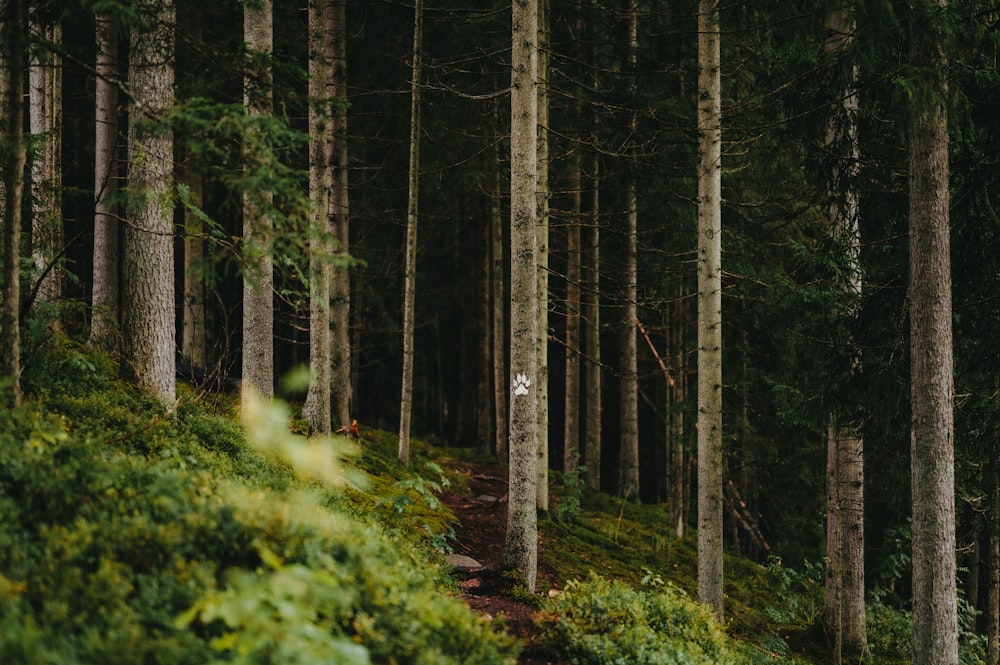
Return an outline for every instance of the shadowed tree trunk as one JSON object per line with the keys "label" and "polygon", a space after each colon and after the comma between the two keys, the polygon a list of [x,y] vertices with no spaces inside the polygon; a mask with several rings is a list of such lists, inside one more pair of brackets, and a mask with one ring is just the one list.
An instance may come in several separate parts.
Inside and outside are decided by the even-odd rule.
{"label": "shadowed tree trunk", "polygon": [[483,249],[481,256],[479,282],[478,338],[477,389],[477,450],[483,455],[491,455],[493,447],[493,430],[495,426],[493,402],[492,357],[491,314],[492,310],[491,293],[491,263],[489,229],[488,224],[478,228]]}
{"label": "shadowed tree trunk", "polygon": [[954,394],[949,222],[949,172],[947,98],[947,60],[944,49],[945,0],[934,3],[914,3],[910,28],[910,65],[923,79],[911,101],[909,148],[909,221],[910,273],[908,293],[910,310],[912,519],[913,665],[955,665],[958,661],[954,463]]}
{"label": "shadowed tree trunk", "polygon": [[97,15],[96,23],[95,138],[95,199],[92,302],[91,344],[110,350],[118,330],[119,300],[119,229],[114,198],[118,185],[117,143],[118,139],[118,88],[114,81],[118,76],[118,42],[114,20],[106,15]]}
{"label": "shadowed tree trunk", "polygon": [[986,619],[987,665],[1000,665],[1000,469],[994,459],[991,471],[990,507],[987,531],[988,554],[987,559],[988,577]]}
{"label": "shadowed tree trunk", "polygon": [[0,58],[6,65],[0,72],[4,76],[3,113],[6,144],[4,189],[3,304],[0,328],[4,343],[0,345],[0,373],[11,380],[11,391],[8,403],[17,407],[21,401],[20,376],[20,254],[23,197],[25,187],[26,145],[23,126],[24,111],[22,89],[27,71],[27,44],[25,38],[28,33],[27,13],[24,0],[9,0],[7,7],[7,14],[0,26],[4,48]]}
{"label": "shadowed tree trunk", "polygon": [[582,167],[580,149],[574,146],[568,158],[569,186],[571,208],[566,229],[566,293],[565,316],[566,320],[565,351],[564,452],[564,471],[568,473],[575,472],[580,460],[580,405],[581,369],[580,359],[581,351],[581,320],[580,316],[581,298],[581,257]]}
{"label": "shadowed tree trunk", "polygon": [[698,124],[699,146],[698,187],[698,467],[698,578],[699,600],[711,608],[721,620],[723,614],[723,456],[722,433],[722,354],[721,181],[721,94],[719,9],[715,0],[700,0],[698,18]]}
{"label": "shadowed tree trunk", "polygon": [[497,141],[497,157],[492,171],[493,189],[490,199],[490,226],[492,269],[492,336],[493,344],[495,420],[496,424],[494,451],[498,458],[502,459],[508,456],[508,429],[509,425],[508,412],[509,407],[508,396],[505,301],[505,280],[501,181],[499,165],[502,161],[500,153],[501,142]]}
{"label": "shadowed tree trunk", "polygon": [[538,272],[538,317],[536,346],[538,367],[538,424],[537,429],[538,451],[538,482],[537,493],[538,509],[544,511],[549,510],[549,372],[548,348],[549,288],[549,246],[550,224],[549,191],[549,160],[548,31],[548,0],[538,0],[538,125],[538,182],[537,186],[538,210],[537,254]]}
{"label": "shadowed tree trunk", "polygon": [[[338,253],[349,254],[349,209],[347,125],[347,68],[346,0],[332,0],[329,22],[331,57],[327,64],[330,72],[328,95],[333,101],[332,127],[332,166],[331,220]],[[350,273],[346,266],[336,266],[331,279],[332,369],[331,391],[333,415],[341,425],[350,425],[351,386],[350,287]]]}
{"label": "shadowed tree trunk", "polygon": [[[47,45],[33,48],[29,72],[29,128],[41,146],[35,150],[31,165],[32,185],[32,254],[40,282],[37,289],[37,300],[53,302],[60,298],[62,290],[61,270],[53,264],[63,245],[61,204],[62,180],[61,152],[62,120],[62,72],[61,57]],[[61,41],[61,26],[42,17],[42,9],[36,7],[31,20],[31,31],[57,49]]]}
{"label": "shadowed tree trunk", "polygon": [[[638,430],[637,331],[637,189],[634,147],[633,154],[628,166],[629,172],[626,188],[626,254],[624,308],[621,324],[621,342],[620,451],[619,494],[624,497],[638,496],[639,489],[639,443]],[[637,111],[634,107],[637,87],[638,15],[637,0],[628,0],[628,68],[633,104],[629,121],[630,141],[637,142]]]}
{"label": "shadowed tree trunk", "polygon": [[422,58],[423,0],[415,0],[411,76],[411,106],[406,237],[404,275],[403,340],[403,359],[398,458],[404,465],[409,466],[409,448],[414,352],[414,319],[419,190],[420,89]]}
{"label": "shadowed tree trunk", "polygon": [[[183,311],[181,353],[182,362],[193,370],[205,370],[207,365],[206,308],[204,283],[201,264],[204,260],[204,230],[200,216],[190,209],[184,209],[184,240]],[[191,204],[200,208],[203,204],[203,177],[193,169],[187,168],[185,172],[186,183],[189,189]]]}
{"label": "shadowed tree trunk", "polygon": [[[827,493],[827,567],[824,624],[833,644],[833,660],[839,665],[842,655],[859,656],[866,650],[864,563],[864,469],[863,446],[856,424],[834,413],[828,432]],[[849,319],[856,319],[862,288],[860,264],[860,232],[856,181],[859,158],[857,131],[858,98],[856,91],[857,72],[855,67],[845,90],[827,123],[826,145],[834,160],[830,183],[830,223],[832,235],[840,241],[846,253],[847,275],[842,285],[849,300],[847,309],[841,315]],[[850,44],[855,27],[844,10],[837,10],[827,20],[829,35],[824,46],[828,54],[841,55]],[[860,353],[855,348],[852,360],[855,367],[861,363]]]}
{"label": "shadowed tree trunk", "polygon": [[584,446],[584,456],[587,484],[592,490],[599,491],[601,487],[602,424],[602,385],[600,285],[601,256],[600,251],[601,234],[600,199],[600,156],[594,152],[591,169],[592,185],[589,233],[587,237],[586,299],[584,305],[584,343],[587,355],[585,378],[586,427]]}

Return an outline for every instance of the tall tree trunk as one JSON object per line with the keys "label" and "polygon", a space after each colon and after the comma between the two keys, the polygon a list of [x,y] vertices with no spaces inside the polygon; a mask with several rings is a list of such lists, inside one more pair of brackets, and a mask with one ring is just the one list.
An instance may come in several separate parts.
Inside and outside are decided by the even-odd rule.
{"label": "tall tree trunk", "polygon": [[990,504],[987,539],[988,545],[988,579],[986,613],[987,665],[1000,665],[1000,469],[994,460],[993,468],[991,473]]}
{"label": "tall tree trunk", "polygon": [[[634,148],[628,171],[626,190],[626,253],[624,307],[621,325],[621,342],[620,451],[619,494],[624,497],[638,496],[639,490],[638,384],[637,377],[637,231],[638,216],[637,203],[637,168]],[[628,0],[628,37],[629,41],[628,66],[633,107],[630,113],[630,142],[637,142],[637,112],[635,108],[637,87],[638,15],[637,0]]]}
{"label": "tall tree trunk", "polygon": [[538,275],[538,316],[536,346],[538,369],[537,389],[538,415],[537,438],[538,445],[537,484],[538,509],[544,511],[549,510],[549,362],[548,357],[549,277],[549,246],[550,224],[549,189],[549,83],[548,79],[549,45],[548,0],[538,0],[538,152],[537,165],[538,173],[537,196],[538,200],[537,251]]}
{"label": "tall tree trunk", "polygon": [[952,299],[951,292],[949,222],[949,171],[947,107],[947,60],[944,50],[944,0],[931,4],[912,4],[910,67],[924,77],[919,93],[912,97],[909,144],[909,217],[910,277],[908,293],[910,309],[912,511],[913,665],[953,665],[958,662],[954,464]]}
{"label": "tall tree trunk", "polygon": [[302,414],[308,420],[310,432],[325,434],[331,431],[332,416],[331,411],[332,348],[330,302],[331,275],[330,258],[333,252],[330,223],[332,179],[332,144],[329,127],[332,106],[327,96],[328,75],[327,58],[327,33],[329,6],[328,0],[310,0],[308,8],[309,128],[309,181],[311,205],[309,247],[310,329],[309,335],[310,382]]}
{"label": "tall tree trunk", "polygon": [[587,263],[586,300],[584,304],[584,343],[587,354],[585,373],[586,392],[585,396],[586,410],[584,453],[587,484],[592,490],[601,491],[602,421],[602,358],[601,354],[600,263],[601,220],[600,213],[600,155],[595,152],[592,158],[591,176],[592,184],[589,234],[587,238]]}
{"label": "tall tree trunk", "polygon": [[402,392],[400,402],[400,421],[398,458],[404,465],[409,466],[409,448],[414,352],[414,318],[419,190],[420,88],[422,61],[422,42],[423,0],[415,0],[411,76],[411,105],[408,192],[404,277]]}
{"label": "tall tree trunk", "polygon": [[[828,431],[827,498],[827,566],[824,624],[834,643],[834,662],[839,665],[841,655],[856,656],[864,653],[867,644],[865,620],[864,569],[864,471],[863,444],[857,424],[834,414]],[[857,317],[862,288],[860,264],[860,231],[856,181],[859,158],[857,131],[858,98],[856,90],[857,68],[852,71],[841,101],[835,108],[827,124],[826,146],[835,161],[830,180],[830,223],[832,235],[842,243],[846,255],[847,277],[842,285],[849,300],[843,316],[851,321]],[[837,10],[827,20],[829,35],[824,46],[828,54],[839,55],[849,46],[855,26],[844,10]],[[852,339],[847,341],[853,349],[852,365],[860,365],[861,357]]]}
{"label": "tall tree trunk", "polygon": [[564,471],[568,473],[576,472],[580,458],[580,437],[581,341],[581,267],[582,161],[579,147],[572,147],[567,162],[571,208],[566,233],[566,293],[565,316],[566,323],[565,346],[564,456]]}
{"label": "tall tree trunk", "polygon": [[131,35],[129,81],[133,101],[128,138],[129,155],[127,183],[132,203],[125,239],[124,256],[124,328],[127,359],[140,387],[168,406],[175,401],[175,326],[173,236],[171,193],[173,186],[173,136],[164,119],[166,109],[173,102],[173,42],[174,6],[172,0],[146,0],[138,5],[153,27],[147,32],[134,27]]}
{"label": "tall tree trunk", "polygon": [[[332,0],[330,18],[331,59],[328,63],[330,79],[329,95],[334,101],[331,129],[333,146],[331,209],[331,218],[338,251],[346,256],[349,252],[349,211],[347,123],[347,86],[346,69],[347,65],[346,0]],[[332,392],[333,414],[341,425],[350,425],[351,391],[350,286],[350,274],[346,266],[338,266],[333,272],[331,283],[332,355]]]}
{"label": "tall tree trunk", "polygon": [[111,349],[118,330],[119,302],[119,228],[114,197],[118,187],[118,88],[115,82],[118,76],[118,49],[117,32],[113,18],[107,15],[97,15],[96,20],[95,143],[95,200],[91,329],[90,340],[95,346]]}
{"label": "tall tree trunk", "polygon": [[[63,241],[61,201],[61,101],[61,57],[47,45],[33,48],[29,72],[29,126],[31,134],[40,138],[41,148],[35,152],[31,166],[32,188],[32,254],[40,281],[37,291],[37,300],[52,302],[60,298],[62,290],[62,281],[59,268],[52,264],[62,249]],[[61,26],[41,17],[41,8],[36,8],[31,19],[31,31],[57,48],[61,41]]]}
{"label": "tall tree trunk", "polygon": [[700,0],[698,18],[698,124],[699,146],[698,187],[698,410],[698,577],[699,599],[721,618],[723,614],[723,476],[722,409],[722,354],[721,181],[721,98],[719,9],[715,0]]}
{"label": "tall tree trunk", "polygon": [[537,52],[538,0],[512,0],[511,161],[511,196],[510,361],[512,380],[510,403],[509,484],[508,521],[503,554],[504,566],[522,574],[529,591],[534,593],[537,573],[537,388],[537,357],[536,353],[538,284],[536,257],[537,231],[537,104],[538,67]]}
{"label": "tall tree trunk", "polygon": [[[184,222],[183,259],[184,263],[181,356],[182,362],[193,370],[205,370],[207,366],[206,309],[205,294],[205,285],[200,264],[204,261],[204,229],[199,214],[187,207],[184,212]],[[189,192],[191,205],[203,207],[204,183],[202,175],[188,165],[183,172]]]}
{"label": "tall tree trunk", "polygon": [[20,374],[20,254],[23,197],[25,186],[26,144],[24,136],[23,119],[24,110],[22,89],[27,71],[27,46],[28,23],[24,0],[9,0],[5,20],[0,27],[3,37],[4,52],[0,57],[6,61],[6,67],[1,71],[5,74],[3,119],[6,123],[7,154],[5,158],[4,234],[3,261],[4,268],[2,317],[0,321],[0,329],[4,342],[0,347],[0,373],[12,381],[9,402],[10,406],[18,406],[21,401]]}
{"label": "tall tree trunk", "polygon": [[492,273],[492,299],[493,305],[492,322],[494,393],[496,432],[495,453],[501,459],[508,456],[509,409],[506,335],[504,250],[503,235],[503,220],[501,204],[501,178],[499,164],[502,164],[501,142],[497,141],[497,158],[492,169],[493,189],[490,201],[490,222]]}
{"label": "tall tree trunk", "polygon": [[491,454],[493,447],[493,430],[495,426],[493,402],[492,361],[492,332],[491,315],[492,310],[491,291],[491,262],[489,228],[488,224],[479,227],[479,238],[483,241],[480,246],[484,248],[481,255],[479,282],[478,336],[477,389],[477,450],[483,455]]}
{"label": "tall tree trunk", "polygon": [[[245,407],[251,390],[266,398],[272,398],[274,393],[273,278],[271,251],[272,222],[268,213],[271,203],[270,192],[254,192],[244,193],[243,210],[243,241],[244,249],[242,390]],[[250,116],[263,117],[271,114],[273,109],[271,77],[269,60],[273,49],[273,25],[271,0],[259,0],[259,3],[244,4],[244,42],[255,71],[246,72],[244,78],[244,103]],[[255,160],[257,156],[245,154],[244,159]]]}
{"label": "tall tree trunk", "polygon": [[669,386],[670,424],[667,469],[667,509],[677,537],[683,539],[685,531],[685,489],[687,485],[687,466],[685,462],[685,435],[683,403],[685,399],[686,377],[687,373],[685,348],[686,310],[683,286],[678,285],[676,298],[671,308],[669,341],[674,377]]}

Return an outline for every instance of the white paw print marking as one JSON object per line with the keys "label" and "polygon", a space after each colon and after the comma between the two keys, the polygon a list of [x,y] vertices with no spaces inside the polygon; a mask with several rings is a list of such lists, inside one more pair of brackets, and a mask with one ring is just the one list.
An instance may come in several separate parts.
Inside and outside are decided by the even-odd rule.
{"label": "white paw print marking", "polygon": [[528,388],[531,383],[530,379],[524,373],[517,373],[513,382],[514,390],[514,395],[527,395],[529,391]]}

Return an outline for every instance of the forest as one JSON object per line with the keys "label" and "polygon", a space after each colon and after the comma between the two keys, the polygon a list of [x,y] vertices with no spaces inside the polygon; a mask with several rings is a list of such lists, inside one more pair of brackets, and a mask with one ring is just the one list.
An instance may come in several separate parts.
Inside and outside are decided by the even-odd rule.
{"label": "forest", "polygon": [[[9,422],[46,396],[51,347],[56,338],[98,354],[155,405],[153,422],[180,414],[190,386],[203,404],[234,398],[250,414],[259,396],[286,401],[301,432],[316,437],[357,429],[398,434],[397,460],[410,467],[410,435],[444,448],[466,449],[509,466],[511,482],[505,559],[534,592],[538,522],[550,512],[549,494],[579,481],[594,493],[664,510],[667,536],[697,544],[697,598],[719,618],[725,617],[723,556],[823,569],[821,622],[835,663],[867,654],[866,605],[877,603],[912,615],[912,663],[966,663],[973,643],[989,665],[1000,663],[1000,361],[991,339],[1000,339],[1000,186],[1000,5],[984,0],[839,0],[734,2],[643,0],[294,0],[3,0],[0,103],[3,230],[0,395]],[[11,594],[11,574],[0,565],[0,599]],[[17,484],[0,473],[0,492]]]}

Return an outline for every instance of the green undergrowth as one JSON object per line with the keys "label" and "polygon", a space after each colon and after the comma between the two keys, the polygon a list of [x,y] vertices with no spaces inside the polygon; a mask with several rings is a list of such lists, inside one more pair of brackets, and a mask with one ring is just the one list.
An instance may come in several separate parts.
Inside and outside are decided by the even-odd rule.
{"label": "green undergrowth", "polygon": [[245,413],[246,431],[229,415],[212,413],[186,389],[169,413],[118,379],[116,364],[57,338],[31,355],[23,377],[27,398],[23,408],[0,411],[0,662],[7,664],[132,663],[184,664],[189,663],[513,663],[517,645],[457,599],[441,556],[454,521],[433,494],[449,477],[417,448],[413,473],[394,463],[389,443],[379,434],[357,441],[340,438],[309,440],[290,432],[288,411],[275,404],[256,403]]}
{"label": "green undergrowth", "polygon": [[[464,475],[447,471],[449,457],[489,463],[468,449],[435,447],[416,439],[411,444],[412,469],[396,462],[396,435],[363,427],[360,440],[337,436],[307,441],[286,408],[266,403],[251,405],[242,428],[233,396],[203,395],[181,385],[178,403],[168,412],[117,378],[118,364],[56,335],[30,353],[23,377],[28,399],[20,410],[0,410],[0,663],[366,663],[512,663],[518,649],[499,623],[478,619],[455,596],[455,584],[442,563],[458,524],[437,496],[445,488],[468,492]],[[576,664],[639,663],[826,664],[831,653],[821,630],[823,563],[787,567],[775,558],[764,565],[733,556],[725,557],[726,622],[720,625],[697,604],[696,534],[676,537],[663,509],[590,491],[575,477],[552,473],[552,508],[539,522],[543,545],[538,596],[510,578],[509,595],[540,607],[539,631],[549,653]],[[905,610],[874,602],[869,608],[869,653],[862,663],[908,664],[910,620]],[[962,665],[981,663],[982,645],[966,634]]]}
{"label": "green undergrowth", "polygon": [[[595,595],[600,599],[587,599],[591,603],[617,603],[628,607],[664,603],[678,612],[697,597],[697,557],[695,533],[678,538],[662,506],[642,504],[595,492],[572,482],[566,483],[560,473],[553,473],[551,486],[556,495],[548,517],[539,522],[545,544],[544,565],[555,581],[555,598],[559,599]],[[805,629],[814,623],[817,593],[821,592],[822,577],[795,576],[796,584],[781,577],[785,570],[776,560],[770,567],[727,555],[725,559],[725,633],[730,636],[724,653],[731,663],[807,663],[797,659],[786,638],[791,632]],[[701,663],[716,662],[698,655],[698,648],[691,648],[688,661],[670,656],[684,641],[659,626],[658,619],[650,618],[642,625],[624,632],[617,639],[616,648],[636,650],[647,655],[610,660],[575,655],[574,663],[629,662]],[[714,635],[722,627],[703,625],[704,613],[686,615],[695,626]],[[608,652],[602,638],[586,637],[584,641],[600,652]],[[796,598],[796,609],[776,618],[774,608],[785,608]],[[661,643],[647,644],[650,629],[656,635],[669,635]],[[559,510],[568,497],[576,508],[571,511]],[[594,620],[594,631],[612,624]],[[634,616],[645,616],[649,609],[633,610]],[[587,637],[585,627],[577,626],[572,629]]]}
{"label": "green undergrowth", "polygon": [[[571,477],[552,472],[550,487],[555,495],[549,512],[539,522],[545,549],[541,564],[547,575],[541,590],[551,596],[544,601],[541,625],[549,649],[577,665],[616,663],[706,663],[826,665],[832,661],[830,642],[822,629],[824,562],[806,562],[792,568],[774,556],[765,564],[726,554],[724,562],[725,592],[725,624],[720,626],[691,600],[697,598],[697,534],[691,530],[679,539],[661,506],[642,504],[591,491]],[[864,655],[853,654],[850,661],[870,665],[909,665],[911,625],[909,612],[883,603],[877,590],[867,607],[868,648]],[[985,662],[983,639],[971,632],[972,613],[960,602],[960,664],[979,665]]]}

